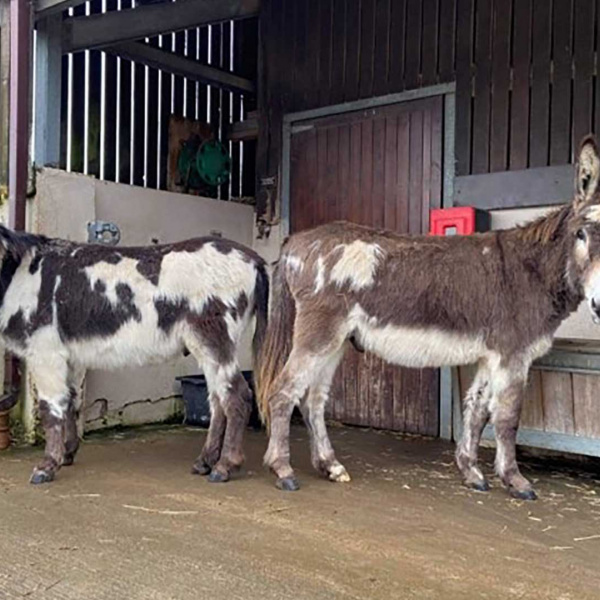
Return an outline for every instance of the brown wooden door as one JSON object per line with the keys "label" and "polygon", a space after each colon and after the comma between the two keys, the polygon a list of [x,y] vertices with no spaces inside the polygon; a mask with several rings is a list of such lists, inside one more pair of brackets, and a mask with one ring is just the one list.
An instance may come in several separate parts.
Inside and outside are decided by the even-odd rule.
{"label": "brown wooden door", "polygon": [[[428,230],[430,208],[440,207],[442,183],[442,126],[443,102],[441,96],[318,119],[295,124],[292,133],[290,187],[290,224],[292,233],[340,218],[370,226],[381,227],[403,233],[422,233]],[[361,355],[350,347],[337,374],[331,395],[330,416],[346,423],[431,435],[438,434],[438,407],[439,373],[434,369],[416,370],[392,367],[373,355]]]}

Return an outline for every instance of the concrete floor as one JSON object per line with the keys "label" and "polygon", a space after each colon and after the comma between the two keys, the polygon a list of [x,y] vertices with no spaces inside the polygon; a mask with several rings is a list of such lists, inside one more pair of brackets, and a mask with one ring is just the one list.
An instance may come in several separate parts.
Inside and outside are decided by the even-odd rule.
{"label": "concrete floor", "polygon": [[[578,600],[600,598],[600,469],[576,472],[529,460],[524,471],[536,481],[541,500],[533,504],[511,500],[497,484],[489,495],[470,492],[461,486],[452,462],[452,445],[355,429],[332,428],[333,445],[353,477],[351,484],[333,484],[318,478],[309,465],[304,428],[294,427],[292,453],[303,488],[295,494],[276,491],[273,478],[260,467],[266,439],[262,433],[250,432],[247,439],[248,467],[229,484],[214,485],[188,472],[203,440],[204,431],[181,428],[136,431],[86,440],[75,467],[63,469],[54,483],[36,488],[27,483],[32,465],[42,453],[40,449],[15,449],[0,454],[0,598],[159,600],[310,599],[433,599],[510,598]],[[488,472],[491,453],[484,452]]]}

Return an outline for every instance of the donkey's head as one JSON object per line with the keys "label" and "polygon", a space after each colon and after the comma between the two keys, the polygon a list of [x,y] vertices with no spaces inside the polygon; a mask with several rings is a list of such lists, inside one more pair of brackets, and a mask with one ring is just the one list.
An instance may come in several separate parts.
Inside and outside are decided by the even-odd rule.
{"label": "donkey's head", "polygon": [[572,253],[569,262],[569,273],[572,284],[582,290],[590,308],[594,322],[600,323],[600,156],[597,143],[594,137],[588,135],[581,143],[576,163],[575,192],[569,226],[570,242]]}

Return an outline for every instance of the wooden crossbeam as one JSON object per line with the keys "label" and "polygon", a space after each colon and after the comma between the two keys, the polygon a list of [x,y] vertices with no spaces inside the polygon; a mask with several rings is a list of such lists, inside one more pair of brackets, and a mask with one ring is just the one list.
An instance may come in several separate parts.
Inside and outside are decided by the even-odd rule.
{"label": "wooden crossbeam", "polygon": [[260,0],[177,0],[179,1],[143,6],[126,10],[73,18],[65,20],[63,28],[63,52],[77,52],[85,49],[104,48],[130,41],[224,21],[257,16],[260,8]]}
{"label": "wooden crossbeam", "polygon": [[170,73],[215,86],[235,92],[248,93],[255,93],[255,87],[254,82],[234,74],[175,54],[171,52],[150,46],[142,42],[128,42],[119,45],[107,47],[105,51],[136,62]]}
{"label": "wooden crossbeam", "polygon": [[36,19],[41,17],[45,17],[50,15],[59,13],[67,9],[84,3],[85,0],[35,0],[34,5],[33,4]]}

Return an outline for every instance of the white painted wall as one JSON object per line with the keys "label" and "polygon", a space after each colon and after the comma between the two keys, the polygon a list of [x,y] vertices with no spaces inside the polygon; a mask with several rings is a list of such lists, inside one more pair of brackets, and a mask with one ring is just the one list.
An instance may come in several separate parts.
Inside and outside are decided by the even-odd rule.
{"label": "white painted wall", "polygon": [[[588,307],[584,303],[579,307],[578,311],[565,320],[558,330],[556,337],[560,339],[589,340],[600,340],[600,327],[593,324]],[[524,224],[545,214],[552,210],[556,210],[556,207],[542,207],[540,208],[512,209],[505,210],[491,211],[491,225],[492,229],[504,229],[519,225]]]}
{"label": "white painted wall", "polygon": [[[119,226],[121,233],[121,246],[151,244],[153,239],[166,243],[217,233],[251,247],[254,236],[254,212],[251,206],[95,180],[90,177],[48,168],[38,173],[36,198],[30,204],[28,212],[29,231],[76,241],[87,241],[87,222],[93,220],[111,221]],[[178,376],[200,372],[192,357],[181,358],[162,365],[109,372],[101,371],[89,371],[86,381],[86,430],[121,424],[137,424],[161,421],[181,411],[180,387],[176,380]],[[250,349],[252,331],[248,331],[240,359],[243,370],[251,368],[252,360]],[[33,411],[32,393],[28,393],[25,402],[25,420]]]}

